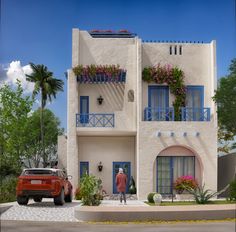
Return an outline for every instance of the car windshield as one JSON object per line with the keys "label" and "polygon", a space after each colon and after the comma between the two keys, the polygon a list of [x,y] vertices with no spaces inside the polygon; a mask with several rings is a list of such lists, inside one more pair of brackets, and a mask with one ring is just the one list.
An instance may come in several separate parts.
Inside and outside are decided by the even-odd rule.
{"label": "car windshield", "polygon": [[51,175],[53,176],[57,174],[51,170],[48,170],[38,169],[36,170],[25,170],[23,173],[23,175]]}

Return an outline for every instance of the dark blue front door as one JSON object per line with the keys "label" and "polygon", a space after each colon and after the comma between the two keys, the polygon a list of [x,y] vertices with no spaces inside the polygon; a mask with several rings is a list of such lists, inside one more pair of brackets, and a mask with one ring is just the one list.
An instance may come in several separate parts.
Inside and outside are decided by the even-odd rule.
{"label": "dark blue front door", "polygon": [[84,124],[87,123],[88,123],[89,119],[89,96],[80,96],[80,123]]}
{"label": "dark blue front door", "polygon": [[122,168],[124,172],[127,176],[128,178],[128,182],[126,188],[126,194],[128,191],[128,187],[130,179],[130,172],[131,174],[130,167],[130,162],[113,162],[113,193],[116,194],[118,193],[116,187],[115,178],[116,180],[116,175],[118,174],[119,168]]}

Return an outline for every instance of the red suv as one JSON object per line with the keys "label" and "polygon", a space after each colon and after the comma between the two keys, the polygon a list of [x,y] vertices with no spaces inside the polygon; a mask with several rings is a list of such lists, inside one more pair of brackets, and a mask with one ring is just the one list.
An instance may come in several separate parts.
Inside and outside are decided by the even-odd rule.
{"label": "red suv", "polygon": [[31,169],[24,169],[22,173],[18,178],[18,181],[16,189],[17,200],[18,204],[23,205],[27,205],[29,198],[33,198],[35,202],[41,202],[43,198],[54,198],[54,205],[62,205],[66,202],[72,202],[72,196],[73,192],[72,189],[72,185],[68,179],[72,178],[71,176],[67,176],[63,171],[59,169],[41,168],[33,168]]}

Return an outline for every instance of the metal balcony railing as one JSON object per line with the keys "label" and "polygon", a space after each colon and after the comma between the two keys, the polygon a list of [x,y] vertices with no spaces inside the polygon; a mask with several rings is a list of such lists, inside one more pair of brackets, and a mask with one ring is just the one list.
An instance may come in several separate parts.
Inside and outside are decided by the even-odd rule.
{"label": "metal balcony railing", "polygon": [[210,108],[206,107],[207,108],[198,108],[182,107],[181,109],[181,113],[182,121],[210,121]]}
{"label": "metal balcony railing", "polygon": [[[174,109],[173,107],[159,108],[146,107],[144,110],[144,121],[175,121]],[[203,108],[198,108],[182,107],[181,110],[181,121],[210,121],[210,108],[207,107]]]}
{"label": "metal balcony railing", "polygon": [[174,109],[173,107],[159,108],[146,107],[144,111],[144,121],[174,121]]}
{"label": "metal balcony railing", "polygon": [[114,127],[115,123],[114,114],[107,114],[91,113],[89,114],[76,114],[76,127]]}

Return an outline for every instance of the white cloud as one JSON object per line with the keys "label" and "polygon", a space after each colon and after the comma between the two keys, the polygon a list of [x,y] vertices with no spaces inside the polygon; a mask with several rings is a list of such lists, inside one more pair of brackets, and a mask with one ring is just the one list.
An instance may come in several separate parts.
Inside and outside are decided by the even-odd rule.
{"label": "white cloud", "polygon": [[20,81],[23,89],[26,94],[32,92],[34,88],[34,84],[26,80],[26,74],[28,74],[28,75],[32,73],[32,69],[31,69],[30,65],[22,66],[21,65],[20,61],[12,61],[9,66],[6,73],[6,77],[4,81],[7,84],[15,86],[17,82],[17,78]]}

